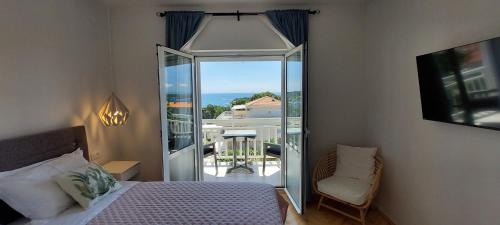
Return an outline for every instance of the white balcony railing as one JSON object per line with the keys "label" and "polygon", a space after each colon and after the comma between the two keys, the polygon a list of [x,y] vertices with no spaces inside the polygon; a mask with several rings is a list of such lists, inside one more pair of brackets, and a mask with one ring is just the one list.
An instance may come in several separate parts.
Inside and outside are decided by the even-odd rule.
{"label": "white balcony railing", "polygon": [[[216,149],[219,154],[218,158],[225,159],[233,159],[232,150],[236,149],[238,154],[237,158],[243,158],[244,154],[243,147],[246,146],[249,158],[263,158],[264,143],[274,143],[278,144],[281,143],[281,118],[246,118],[244,119],[203,119],[203,134],[204,142],[215,142]],[[233,139],[225,139],[221,136],[225,130],[255,130],[257,135],[255,139],[248,139],[246,145],[244,145],[244,138],[236,138],[236,146],[233,146]]]}

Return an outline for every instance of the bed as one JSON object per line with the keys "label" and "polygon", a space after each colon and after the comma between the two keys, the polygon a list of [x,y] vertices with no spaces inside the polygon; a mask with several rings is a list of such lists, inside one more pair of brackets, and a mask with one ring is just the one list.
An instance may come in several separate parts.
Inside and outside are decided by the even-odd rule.
{"label": "bed", "polygon": [[[249,183],[176,182],[122,182],[122,188],[106,197],[90,208],[85,210],[76,204],[55,217],[37,221],[31,221],[25,218],[0,200],[1,221],[14,220],[11,224],[18,225],[23,224],[88,225],[107,224],[111,225],[120,224],[284,224],[288,204],[277,192],[273,186],[265,184]],[[83,150],[85,159],[89,158],[85,129],[83,126],[79,126],[23,137],[0,141],[0,172],[10,171],[69,153],[79,148]]]}

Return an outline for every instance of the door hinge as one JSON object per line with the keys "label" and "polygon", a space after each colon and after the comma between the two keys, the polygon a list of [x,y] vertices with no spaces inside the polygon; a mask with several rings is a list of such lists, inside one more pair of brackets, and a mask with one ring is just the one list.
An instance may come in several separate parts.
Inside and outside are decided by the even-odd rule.
{"label": "door hinge", "polygon": [[304,135],[307,137],[309,137],[310,133],[310,130],[308,128],[304,128]]}

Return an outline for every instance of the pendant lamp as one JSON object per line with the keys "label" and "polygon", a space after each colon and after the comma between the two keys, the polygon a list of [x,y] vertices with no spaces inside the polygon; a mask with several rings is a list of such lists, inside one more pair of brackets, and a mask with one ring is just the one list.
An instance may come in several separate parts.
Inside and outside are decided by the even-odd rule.
{"label": "pendant lamp", "polygon": [[126,124],[129,114],[129,112],[127,108],[119,98],[113,93],[110,96],[107,100],[101,107],[99,111],[98,115],[102,123],[106,126],[121,126]]}
{"label": "pendant lamp", "polygon": [[[98,113],[98,117],[105,126],[121,126],[125,125],[129,116],[129,111],[120,99],[112,91],[111,95],[101,107]],[[111,30],[108,36],[108,44],[109,50],[108,48],[109,57],[113,59],[113,55],[111,45]],[[115,79],[112,62],[110,64],[110,68],[112,79],[112,89],[115,90]],[[108,27],[112,27],[111,26],[110,12],[108,10]]]}

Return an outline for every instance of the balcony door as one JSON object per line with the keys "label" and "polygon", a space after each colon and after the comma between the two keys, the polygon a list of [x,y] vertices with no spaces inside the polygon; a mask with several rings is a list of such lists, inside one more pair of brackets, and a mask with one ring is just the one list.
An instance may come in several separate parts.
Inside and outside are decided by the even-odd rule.
{"label": "balcony door", "polygon": [[198,180],[198,156],[197,145],[199,141],[198,122],[198,115],[195,109],[197,102],[197,92],[195,83],[194,66],[194,56],[161,46],[158,46],[160,104],[163,159],[163,175],[165,181],[191,181]]}
{"label": "balcony door", "polygon": [[304,70],[304,64],[303,47],[302,45],[286,53],[285,58],[284,89],[283,94],[285,99],[283,108],[284,116],[284,141],[282,146],[285,150],[285,190],[294,207],[298,213],[303,214],[305,195],[305,184],[306,140],[307,136],[306,119],[306,114],[307,104],[305,96],[307,88]]}

